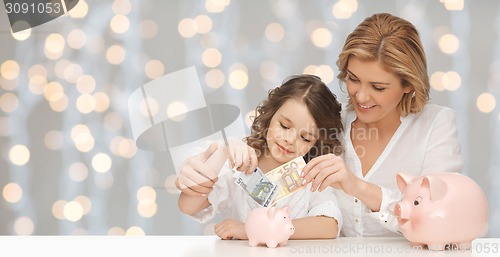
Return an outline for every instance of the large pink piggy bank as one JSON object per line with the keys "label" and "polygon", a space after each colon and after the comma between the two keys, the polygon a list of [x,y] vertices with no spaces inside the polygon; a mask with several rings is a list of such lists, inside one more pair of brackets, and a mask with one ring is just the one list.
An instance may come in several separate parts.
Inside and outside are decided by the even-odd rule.
{"label": "large pink piggy bank", "polygon": [[426,246],[431,250],[443,250],[447,247],[463,249],[470,249],[472,240],[485,234],[488,228],[488,210],[486,197],[480,186],[467,176],[457,173],[437,173],[416,178],[403,174],[397,174],[397,183],[403,195],[403,200],[395,205],[394,213],[397,217],[400,230],[403,234],[413,245]]}
{"label": "large pink piggy bank", "polygon": [[285,246],[288,240],[295,230],[290,217],[290,208],[287,206],[283,208],[271,207],[263,207],[255,209],[249,212],[245,224],[245,228],[249,241],[249,246],[256,246],[260,244],[264,244],[268,247]]}

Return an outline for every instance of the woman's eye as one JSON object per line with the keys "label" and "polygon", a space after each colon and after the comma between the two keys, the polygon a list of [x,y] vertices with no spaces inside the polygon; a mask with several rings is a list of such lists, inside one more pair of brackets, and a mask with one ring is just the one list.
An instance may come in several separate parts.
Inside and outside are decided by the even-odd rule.
{"label": "woman's eye", "polygon": [[302,140],[309,143],[310,142],[312,141],[306,138],[302,137]]}
{"label": "woman's eye", "polygon": [[384,91],[385,89],[386,88],[376,87],[374,85],[374,89],[378,91]]}
{"label": "woman's eye", "polygon": [[360,81],[356,79],[349,76],[346,78],[350,81],[354,82],[358,82]]}
{"label": "woman's eye", "polygon": [[280,126],[285,129],[289,129],[289,127],[288,127],[282,123],[280,121]]}

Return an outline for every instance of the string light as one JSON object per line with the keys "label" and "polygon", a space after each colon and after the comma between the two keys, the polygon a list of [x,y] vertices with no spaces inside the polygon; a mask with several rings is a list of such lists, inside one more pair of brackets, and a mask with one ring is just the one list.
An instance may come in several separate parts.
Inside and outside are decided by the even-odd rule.
{"label": "string light", "polygon": [[45,44],[44,52],[46,56],[46,57],[52,60],[55,60],[61,57],[64,51],[65,45],[65,39],[61,34],[55,33],[53,33],[46,37]]}
{"label": "string light", "polygon": [[219,88],[223,86],[225,81],[225,76],[223,72],[219,69],[210,69],[205,75],[205,81],[207,85],[211,88],[215,89]]}
{"label": "string light", "polygon": [[357,11],[358,5],[357,0],[340,0],[334,4],[332,9],[332,13],[335,18],[340,19],[346,19],[350,18],[353,14],[353,13]]}
{"label": "string light", "polygon": [[17,96],[13,93],[8,92],[1,95],[0,96],[0,110],[7,113],[11,113],[17,110],[19,105],[19,101]]}
{"label": "string light", "polygon": [[122,34],[128,31],[130,24],[130,22],[128,18],[124,15],[117,15],[112,18],[110,23],[110,27],[113,32],[117,34]]}
{"label": "string light", "polygon": [[12,36],[15,40],[20,41],[24,41],[31,37],[32,31],[32,30],[27,22],[23,20],[19,20],[21,21],[16,21],[13,26],[14,28],[16,27],[27,28],[29,28],[24,30],[16,32],[17,33],[12,33]]}
{"label": "string light", "polygon": [[85,32],[79,29],[74,29],[68,34],[67,39],[68,46],[72,48],[73,49],[80,49],[84,47],[86,45],[87,41],[87,36]]}
{"label": "string light", "polygon": [[6,201],[10,203],[15,203],[21,200],[23,193],[23,191],[21,187],[16,183],[9,183],[3,187],[3,197],[5,200]]}
{"label": "string light", "polygon": [[310,74],[319,76],[325,84],[328,84],[332,82],[334,78],[334,72],[332,68],[330,66],[326,65],[322,65],[318,66],[314,65],[309,65],[304,69],[303,73],[306,74]]}
{"label": "string light", "polygon": [[30,158],[30,150],[25,145],[17,144],[19,145],[15,145],[10,149],[9,154],[9,159],[13,164],[18,166],[22,166],[29,162]]}
{"label": "string light", "polygon": [[484,113],[488,113],[492,112],[495,108],[496,104],[496,100],[494,96],[492,94],[488,93],[483,93],[477,97],[476,103],[478,110]]}
{"label": "string light", "polygon": [[332,40],[332,35],[330,31],[328,29],[324,28],[316,28],[311,34],[311,40],[313,44],[317,47],[321,48],[325,48],[329,46],[331,44]]}
{"label": "string light", "polygon": [[446,53],[447,54],[453,54],[459,49],[460,43],[458,39],[455,35],[451,34],[446,34],[442,36],[439,39],[438,45],[442,52]]}
{"label": "string light", "polygon": [[157,60],[151,60],[147,62],[145,66],[145,73],[147,77],[151,79],[155,79],[160,77],[165,74],[164,73],[165,69],[163,64],[161,61]]}
{"label": "string light", "polygon": [[35,226],[33,221],[31,218],[23,216],[17,218],[14,223],[14,230],[16,235],[23,236],[28,236],[33,234]]}
{"label": "string light", "polygon": [[18,63],[16,61],[12,60],[8,60],[4,62],[3,62],[1,66],[0,67],[0,73],[3,78],[9,80],[13,80],[17,78],[18,77],[20,68]]}
{"label": "string light", "polygon": [[79,19],[81,19],[87,16],[89,6],[85,0],[79,0],[77,5],[72,9],[68,12],[72,18]]}
{"label": "string light", "polygon": [[447,10],[452,11],[458,11],[463,10],[464,6],[464,1],[462,0],[440,0],[440,2],[442,2]]}
{"label": "string light", "polygon": [[88,170],[87,166],[84,163],[80,162],[74,162],[70,167],[68,171],[68,174],[71,179],[76,182],[83,182],[88,176],[89,171]]}
{"label": "string light", "polygon": [[92,166],[96,172],[103,173],[107,172],[111,169],[112,163],[112,161],[108,154],[102,153],[97,153],[92,159]]}
{"label": "string light", "polygon": [[278,23],[272,23],[267,26],[266,27],[265,31],[265,35],[268,40],[272,42],[278,42],[282,41],[285,35],[285,31],[282,25]]}
{"label": "string light", "polygon": [[204,51],[202,55],[202,60],[205,66],[206,66],[210,68],[214,68],[220,65],[222,60],[222,55],[218,49],[213,48],[209,48]]}

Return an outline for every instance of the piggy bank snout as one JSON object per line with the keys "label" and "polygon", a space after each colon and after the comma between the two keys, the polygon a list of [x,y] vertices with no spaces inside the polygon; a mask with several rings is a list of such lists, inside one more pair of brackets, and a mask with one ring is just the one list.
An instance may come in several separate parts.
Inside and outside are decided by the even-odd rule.
{"label": "piggy bank snout", "polygon": [[397,217],[399,226],[402,227],[408,222],[410,218],[409,209],[407,207],[405,202],[400,202],[394,205],[394,215]]}
{"label": "piggy bank snout", "polygon": [[408,208],[406,203],[404,202],[398,202],[400,203],[396,203],[394,207],[394,215],[402,219],[409,219],[409,208]]}
{"label": "piggy bank snout", "polygon": [[394,214],[395,216],[400,217],[401,213],[401,207],[400,203],[396,203],[398,204],[395,204],[394,209]]}
{"label": "piggy bank snout", "polygon": [[293,224],[289,224],[286,228],[287,228],[287,232],[288,231],[290,235],[294,234],[295,230],[295,226],[294,228]]}

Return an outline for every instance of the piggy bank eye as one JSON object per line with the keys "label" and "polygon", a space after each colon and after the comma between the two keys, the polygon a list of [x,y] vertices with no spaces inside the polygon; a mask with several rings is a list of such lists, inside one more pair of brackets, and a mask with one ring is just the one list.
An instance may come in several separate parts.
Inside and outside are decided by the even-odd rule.
{"label": "piggy bank eye", "polygon": [[420,197],[417,197],[414,201],[414,206],[418,206],[420,203],[422,199],[422,197],[418,196]]}

